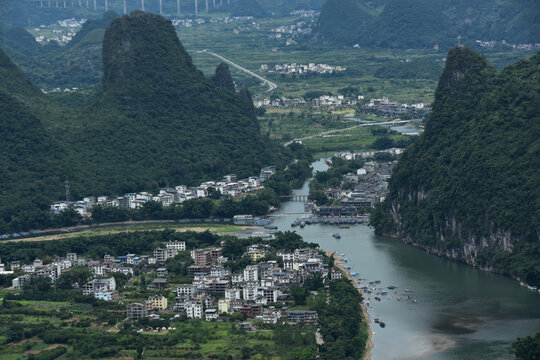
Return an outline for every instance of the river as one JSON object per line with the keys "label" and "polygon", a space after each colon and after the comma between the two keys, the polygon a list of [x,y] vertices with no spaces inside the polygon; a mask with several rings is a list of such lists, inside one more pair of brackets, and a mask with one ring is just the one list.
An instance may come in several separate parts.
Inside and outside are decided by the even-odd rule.
{"label": "river", "polygon": [[[370,316],[374,347],[372,351],[372,360],[406,359],[435,359],[439,360],[462,359],[513,359],[510,345],[516,338],[532,334],[540,329],[540,294],[533,293],[509,278],[475,269],[471,267],[434,256],[398,240],[375,235],[372,229],[365,225],[354,225],[349,229],[340,229],[335,226],[317,224],[295,229],[306,241],[318,243],[322,249],[344,254],[349,260],[353,272],[358,272],[359,277],[370,281],[381,280],[381,287],[396,284],[399,288],[388,291],[388,295],[380,296],[381,302],[373,300],[374,294],[366,294],[365,301],[369,303],[368,311]],[[304,212],[303,202],[284,202],[276,213],[274,223],[282,231],[291,230],[291,222]],[[313,164],[314,170],[324,171],[327,167],[321,159]],[[295,190],[293,194],[308,194],[309,179],[301,189]],[[387,324],[383,329],[372,321],[378,317]],[[330,235],[338,231],[343,237],[338,241]]]}

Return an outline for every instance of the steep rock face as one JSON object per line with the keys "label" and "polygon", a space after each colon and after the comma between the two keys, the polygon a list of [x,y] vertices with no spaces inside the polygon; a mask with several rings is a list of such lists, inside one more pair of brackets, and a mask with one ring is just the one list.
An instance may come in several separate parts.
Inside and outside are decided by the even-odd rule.
{"label": "steep rock face", "polygon": [[230,73],[229,68],[227,64],[222,62],[218,66],[212,79],[213,83],[218,87],[222,89],[231,93],[235,93],[236,91],[234,83]]}
{"label": "steep rock face", "polygon": [[198,70],[178,39],[172,23],[161,16],[140,12],[134,12],[130,15],[114,19],[105,33],[103,44],[103,90],[86,109],[85,123],[74,137],[80,150],[89,161],[77,161],[85,166],[74,169],[73,173],[94,174],[92,182],[82,187],[106,192],[121,193],[130,188],[152,188],[183,183],[192,184],[234,172],[241,176],[257,174],[259,168],[273,162],[279,163],[285,160],[282,151],[270,151],[274,146],[263,139],[239,98],[235,94],[223,91],[217,87]]}
{"label": "steep rock face", "polygon": [[437,87],[432,114],[426,124],[425,133],[405,151],[394,171],[390,183],[390,193],[383,207],[377,210],[372,221],[378,232],[400,237],[431,252],[480,267],[508,274],[534,284],[540,283],[540,245],[538,216],[540,212],[540,132],[540,55],[521,61],[497,74],[482,56],[464,47],[456,47],[449,52],[445,69]]}

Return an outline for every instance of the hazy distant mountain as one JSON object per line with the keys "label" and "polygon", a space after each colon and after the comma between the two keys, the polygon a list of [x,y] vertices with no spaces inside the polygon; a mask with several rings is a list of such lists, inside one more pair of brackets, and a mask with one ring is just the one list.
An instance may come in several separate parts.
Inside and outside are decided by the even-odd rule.
{"label": "hazy distant mountain", "polygon": [[230,11],[233,16],[247,16],[262,17],[274,15],[286,15],[295,10],[319,10],[323,4],[325,0],[276,0],[272,1],[254,0],[238,0],[223,8]]}
{"label": "hazy distant mountain", "polygon": [[103,74],[102,67],[101,48],[105,31],[111,20],[118,15],[109,11],[104,14],[101,20],[87,20],[80,30],[69,43],[61,47],[54,40],[44,47],[35,41],[34,37],[23,28],[13,28],[4,32],[3,41],[0,45],[10,57],[25,73],[34,84],[48,90],[55,88],[71,88],[75,87],[82,88],[94,85],[99,83]]}
{"label": "hazy distant mountain", "polygon": [[457,43],[457,37],[461,35],[463,43],[469,43],[477,39],[486,40],[505,40],[512,43],[540,43],[540,4],[534,0],[507,0],[496,2],[489,0],[468,1],[464,0],[451,1],[439,0],[387,0],[375,1],[353,0],[327,0],[322,8],[319,23],[319,34],[323,41],[344,45],[354,45],[402,48],[421,48],[432,47],[436,44],[446,49]]}
{"label": "hazy distant mountain", "polygon": [[389,184],[390,192],[383,207],[378,210],[372,221],[378,232],[403,238],[432,252],[485,268],[505,272],[535,285],[540,285],[540,176],[540,53],[507,67],[499,73],[479,54],[465,47],[456,47],[449,52],[445,67],[436,90],[432,113],[426,123],[425,133],[405,151],[395,168]]}

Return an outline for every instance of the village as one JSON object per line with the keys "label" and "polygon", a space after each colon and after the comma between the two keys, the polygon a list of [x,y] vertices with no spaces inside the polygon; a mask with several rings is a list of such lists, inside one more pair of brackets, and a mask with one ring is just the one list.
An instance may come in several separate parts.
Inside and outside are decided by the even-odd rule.
{"label": "village", "polygon": [[[10,270],[6,272],[4,263],[0,265],[0,274],[11,274],[15,271],[25,273],[12,279],[12,286],[7,290],[22,290],[26,282],[38,278],[48,279],[52,284],[74,269],[88,268],[90,276],[84,283],[71,282],[72,289],[78,289],[83,295],[92,296],[102,301],[125,303],[126,317],[131,320],[140,320],[146,318],[153,320],[186,318],[210,321],[223,321],[236,314],[246,321],[239,324],[245,330],[253,330],[254,324],[248,320],[257,320],[264,324],[275,324],[285,322],[292,324],[315,324],[318,316],[316,311],[289,308],[294,302],[290,292],[291,287],[300,287],[308,277],[315,276],[325,282],[342,279],[342,272],[334,268],[330,270],[321,251],[310,248],[299,248],[292,251],[276,250],[263,242],[254,242],[243,249],[243,257],[249,258],[250,264],[233,271],[227,266],[229,259],[222,254],[228,240],[222,240],[220,247],[189,249],[185,241],[172,241],[163,243],[149,254],[128,254],[116,257],[108,254],[97,260],[82,257],[75,253],[67,253],[65,257],[56,257],[46,265],[42,259],[35,259],[31,264],[23,264],[18,261],[10,261]],[[169,281],[175,278],[179,262],[184,263],[188,282],[179,284]],[[134,299],[123,295],[126,288],[132,293],[135,282],[143,293],[153,293],[146,298]],[[124,279],[123,285],[119,285],[119,280]]]}
{"label": "village", "polygon": [[388,193],[388,181],[391,175],[393,168],[397,162],[396,157],[402,153],[404,149],[396,148],[384,150],[354,153],[348,152],[334,154],[334,158],[347,161],[360,160],[369,160],[354,172],[350,172],[343,174],[339,187],[323,188],[324,196],[331,205],[323,205],[317,204],[317,200],[312,188],[310,195],[314,200],[310,205],[313,215],[301,217],[292,222],[291,227],[310,225],[320,223],[347,227],[351,224],[366,223],[368,210],[374,207],[379,203],[384,201]]}
{"label": "village", "polygon": [[54,41],[60,44],[65,44],[71,41],[76,34],[87,20],[88,19],[82,19],[78,20],[74,18],[59,20],[55,23],[47,26],[43,24],[38,27],[33,28],[34,35],[36,33],[35,40],[39,43],[47,43]]}
{"label": "village", "polygon": [[365,114],[372,114],[389,117],[398,117],[406,115],[412,115],[418,117],[424,117],[431,109],[430,104],[426,103],[402,104],[391,101],[386,97],[379,99],[372,99],[362,107],[362,112]]}
{"label": "village", "polygon": [[342,95],[321,95],[321,96],[314,98],[310,101],[306,101],[303,97],[295,98],[289,98],[285,97],[277,98],[272,100],[268,98],[254,100],[254,107],[283,108],[304,107],[309,106],[313,108],[328,108],[332,107],[336,108],[348,108],[356,106],[359,101],[363,101],[364,97],[361,95],[353,98]]}
{"label": "village", "polygon": [[187,200],[199,198],[207,198],[214,194],[218,194],[225,197],[237,197],[248,193],[252,193],[261,188],[263,183],[276,172],[276,166],[268,166],[261,169],[259,176],[253,176],[246,179],[237,179],[237,175],[231,174],[227,175],[222,179],[218,181],[207,181],[202,183],[197,187],[189,187],[185,185],[181,185],[173,187],[162,188],[159,193],[155,196],[148,192],[128,193],[123,196],[116,197],[102,196],[90,196],[78,201],[71,201],[67,200],[54,202],[50,207],[50,211],[56,214],[61,212],[69,208],[73,208],[83,217],[87,217],[91,216],[91,211],[94,206],[99,205],[107,207],[120,207],[132,209],[136,209],[142,207],[147,201],[156,201],[167,207],[174,203],[181,203]]}
{"label": "village", "polygon": [[331,74],[345,71],[348,69],[342,66],[333,66],[326,64],[314,64],[316,63],[302,64],[292,63],[290,64],[287,63],[283,64],[277,64],[272,67],[265,64],[261,65],[259,70],[264,72],[284,74],[303,74],[310,73],[327,74]]}
{"label": "village", "polygon": [[231,17],[207,18],[201,17],[190,18],[176,19],[172,20],[173,26],[182,28],[187,28],[199,25],[208,24],[212,24],[223,23],[225,24],[237,22],[252,22],[250,24],[260,26],[253,22],[254,18],[251,16],[235,16]]}

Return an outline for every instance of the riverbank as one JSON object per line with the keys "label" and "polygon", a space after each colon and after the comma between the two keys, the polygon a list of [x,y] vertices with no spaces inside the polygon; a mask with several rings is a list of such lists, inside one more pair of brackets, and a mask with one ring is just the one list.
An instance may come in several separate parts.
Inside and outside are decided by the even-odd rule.
{"label": "riverbank", "polygon": [[[368,338],[366,344],[366,350],[363,357],[363,360],[371,360],[371,352],[374,346],[372,339],[372,333],[370,317],[365,304],[361,301],[360,306],[362,310],[364,320],[367,326],[368,334]],[[334,264],[341,269],[347,278],[351,281],[353,285],[362,296],[364,296],[363,292],[359,287],[357,283],[352,278],[349,271],[344,267],[348,264],[346,262],[337,257],[338,256],[335,252],[325,251],[325,255],[329,257],[334,256]]]}

